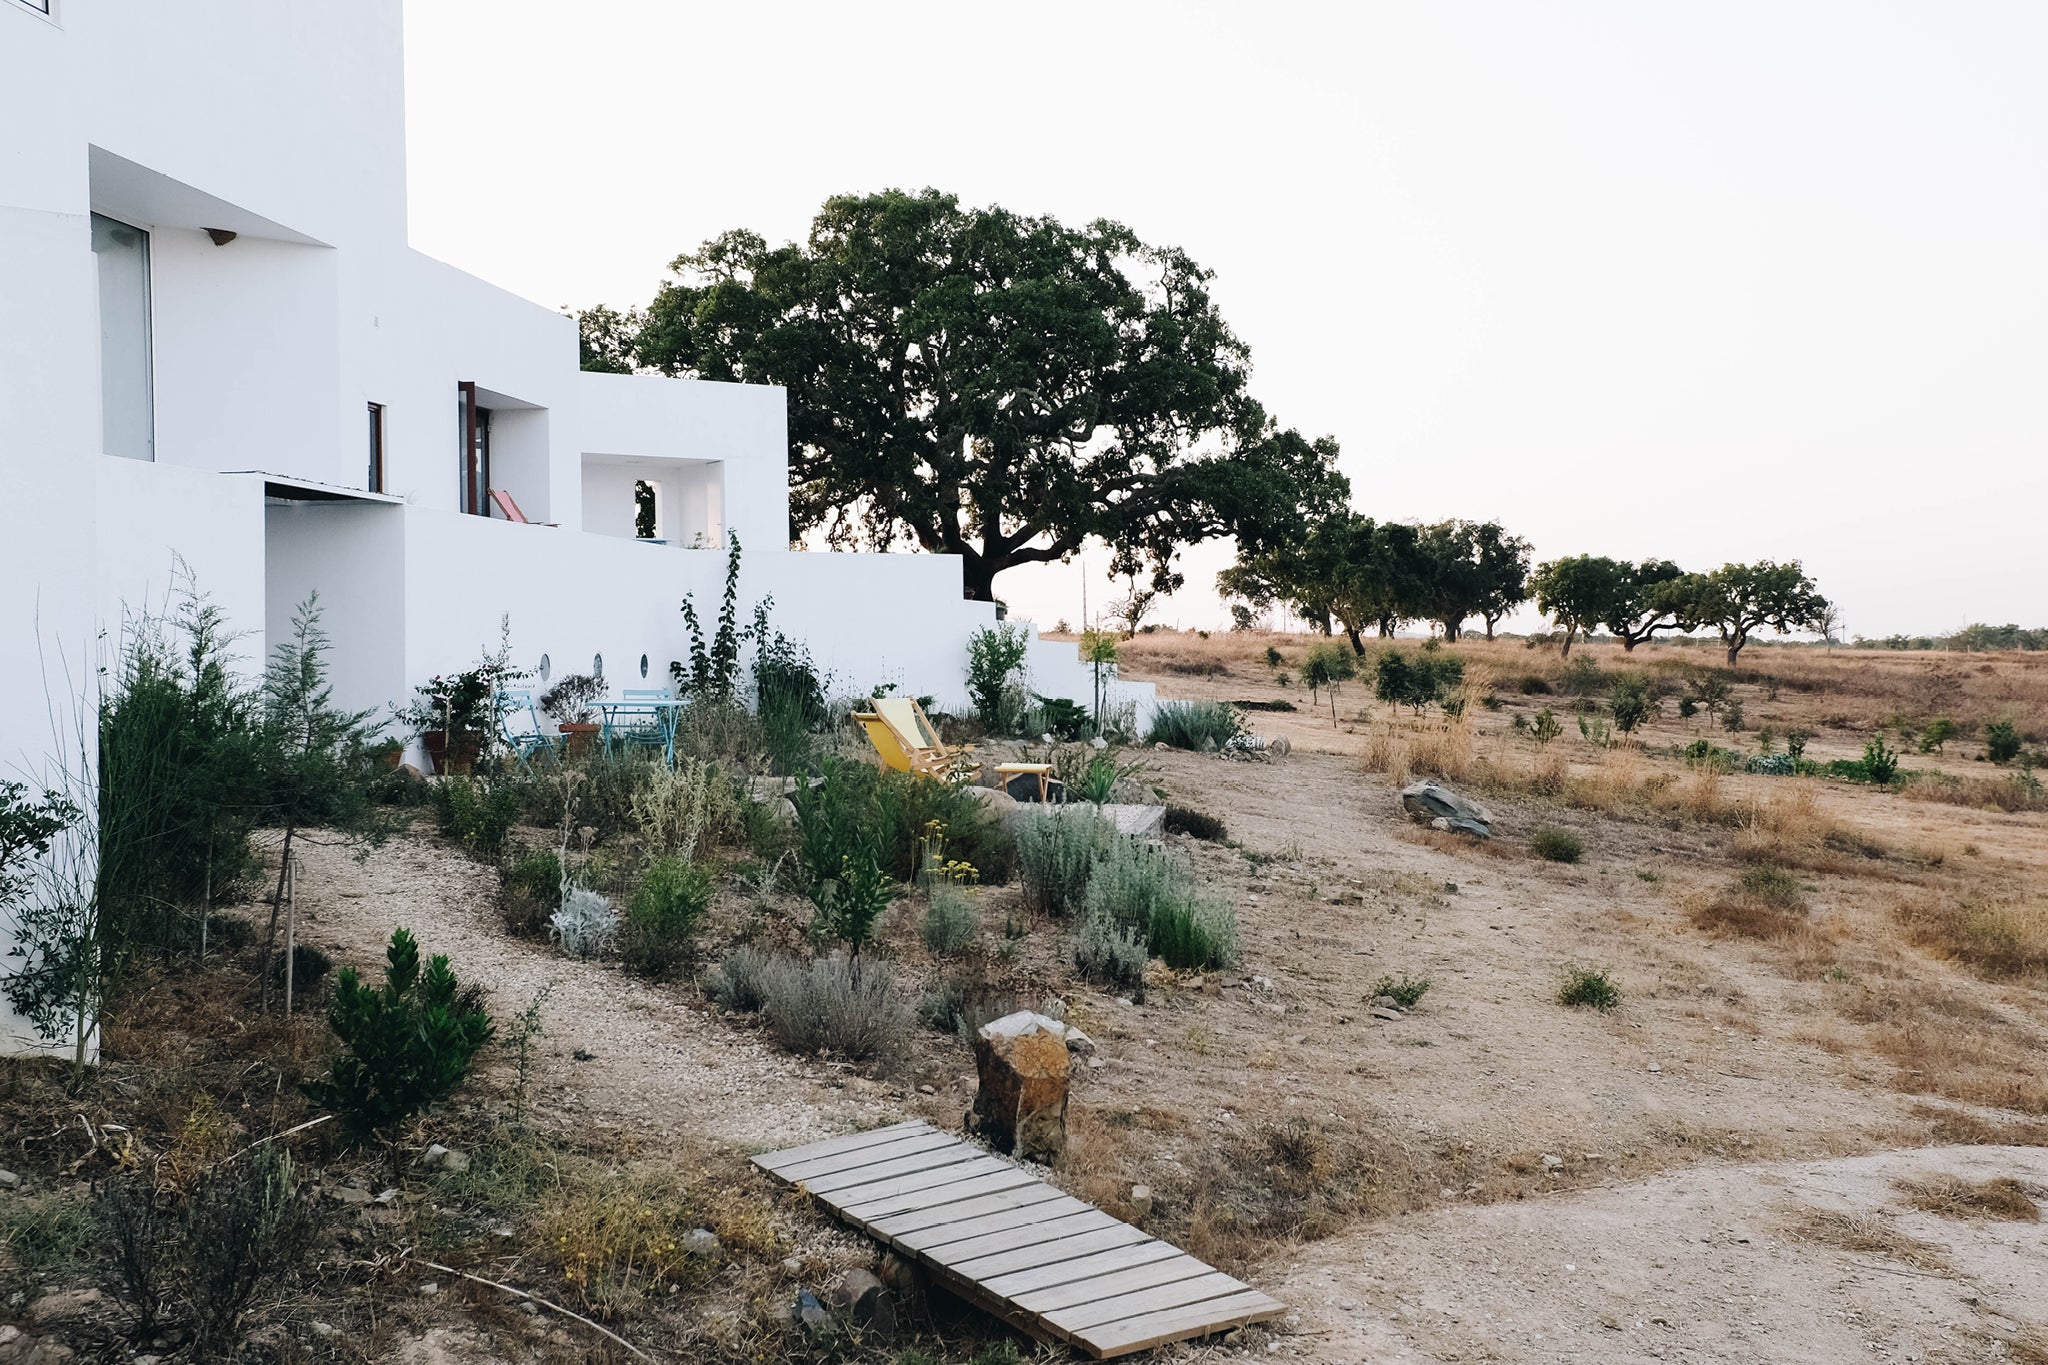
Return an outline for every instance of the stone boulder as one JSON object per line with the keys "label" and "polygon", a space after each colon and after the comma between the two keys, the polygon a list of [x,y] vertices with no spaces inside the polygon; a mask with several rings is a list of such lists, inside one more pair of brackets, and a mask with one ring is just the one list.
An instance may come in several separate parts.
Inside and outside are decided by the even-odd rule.
{"label": "stone boulder", "polygon": [[897,1317],[893,1296],[876,1275],[864,1269],[853,1269],[844,1273],[826,1292],[825,1301],[841,1322],[854,1328],[861,1336],[887,1340],[895,1336]]}
{"label": "stone boulder", "polygon": [[983,1025],[973,1042],[979,1085],[967,1125],[997,1149],[1026,1159],[1052,1163],[1063,1153],[1065,1145],[1065,1116],[1070,1067],[1066,1024],[1031,1011],[1021,1011]]}
{"label": "stone boulder", "polygon": [[1431,779],[1424,779],[1402,789],[1400,796],[1403,807],[1414,821],[1436,829],[1469,834],[1482,838],[1490,838],[1493,817],[1485,808]]}

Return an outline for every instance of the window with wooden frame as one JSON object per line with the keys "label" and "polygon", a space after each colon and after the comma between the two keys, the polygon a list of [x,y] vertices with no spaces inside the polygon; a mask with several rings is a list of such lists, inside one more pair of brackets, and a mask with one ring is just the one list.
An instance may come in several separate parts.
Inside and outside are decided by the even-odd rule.
{"label": "window with wooden frame", "polygon": [[385,404],[370,401],[367,406],[368,437],[366,491],[380,493],[385,492]]}

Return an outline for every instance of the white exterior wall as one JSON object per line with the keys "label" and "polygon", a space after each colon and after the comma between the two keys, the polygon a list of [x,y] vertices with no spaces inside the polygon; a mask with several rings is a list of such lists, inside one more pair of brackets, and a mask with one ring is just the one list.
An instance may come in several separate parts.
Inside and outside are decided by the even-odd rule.
{"label": "white exterior wall", "polygon": [[[90,770],[74,742],[77,716],[96,714],[95,668],[127,613],[164,607],[177,563],[226,615],[251,673],[289,631],[294,607],[318,590],[338,700],[381,710],[435,673],[464,667],[496,645],[500,615],[510,614],[519,661],[580,672],[602,651],[613,687],[659,682],[686,649],[678,606],[687,592],[715,612],[724,552],[630,544],[632,462],[662,462],[665,533],[686,543],[699,526],[740,536],[746,601],[772,593],[775,625],[804,644],[844,693],[885,682],[964,706],[965,639],[993,610],[964,600],[954,559],[789,552],[786,394],[775,388],[579,372],[574,321],[414,252],[406,244],[400,0],[60,0],[54,19],[0,0],[0,372],[0,778],[45,781],[52,769]],[[150,232],[154,462],[103,454],[94,211]],[[493,479],[539,527],[461,514],[457,385],[468,382],[493,412]],[[369,403],[384,405],[384,492],[400,501],[266,502],[264,479],[366,487]],[[1064,647],[1033,645],[1036,690],[1087,699],[1090,680]],[[19,1022],[0,1009],[0,1051],[26,1046]],[[611,524],[617,478],[625,478],[625,527]],[[585,490],[606,500],[586,526]]]}

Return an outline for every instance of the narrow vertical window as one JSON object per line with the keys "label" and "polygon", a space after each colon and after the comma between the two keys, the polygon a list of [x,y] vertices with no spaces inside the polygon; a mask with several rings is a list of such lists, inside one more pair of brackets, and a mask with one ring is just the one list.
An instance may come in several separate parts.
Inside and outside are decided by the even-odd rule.
{"label": "narrow vertical window", "polygon": [[373,402],[368,404],[368,438],[366,491],[380,493],[385,491],[385,405]]}
{"label": "narrow vertical window", "polygon": [[461,447],[461,487],[460,510],[467,514],[489,516],[490,462],[490,410],[479,405],[476,384],[466,381],[459,384],[459,419]]}
{"label": "narrow vertical window", "polygon": [[95,213],[91,217],[91,244],[96,257],[100,329],[103,429],[102,448],[105,453],[146,461],[153,460],[153,410],[149,262],[149,233],[143,229]]}

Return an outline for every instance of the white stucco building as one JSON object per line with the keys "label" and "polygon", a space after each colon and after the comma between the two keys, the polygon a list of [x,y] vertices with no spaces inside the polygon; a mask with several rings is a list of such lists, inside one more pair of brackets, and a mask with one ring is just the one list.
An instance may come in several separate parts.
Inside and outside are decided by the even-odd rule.
{"label": "white stucco building", "polygon": [[[518,662],[560,673],[600,668],[613,687],[659,685],[685,645],[678,605],[686,593],[713,600],[722,580],[724,533],[741,537],[745,597],[774,594],[776,620],[846,692],[884,681],[964,703],[964,640],[993,610],[961,599],[958,563],[943,557],[788,552],[785,397],[781,389],[579,372],[574,321],[414,252],[407,246],[400,0],[0,0],[0,517],[0,776],[35,772],[63,743],[49,704],[90,676],[127,609],[163,603],[179,561],[240,631],[253,669],[310,590],[324,603],[338,702],[380,708],[486,652],[508,612]],[[1069,646],[1033,644],[1036,690],[1088,700],[1090,680]],[[659,488],[658,543],[634,539],[634,481]],[[479,185],[508,206],[548,186]],[[507,521],[493,489],[534,524]]]}

